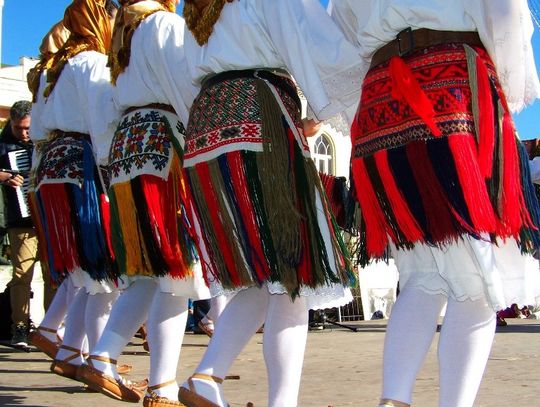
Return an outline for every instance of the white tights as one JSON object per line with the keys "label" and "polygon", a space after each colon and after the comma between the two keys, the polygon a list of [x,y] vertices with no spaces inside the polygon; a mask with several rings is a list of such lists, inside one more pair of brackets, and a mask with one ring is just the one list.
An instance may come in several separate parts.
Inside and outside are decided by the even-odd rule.
{"label": "white tights", "polygon": [[[91,353],[91,355],[106,357],[115,360],[118,358],[123,350],[140,326],[146,321],[150,304],[157,286],[155,279],[144,279],[135,280],[126,290],[124,290],[113,306],[109,319],[100,339]],[[92,360],[92,364],[99,370],[108,375],[118,379],[120,378],[116,369],[116,365],[95,360]]]}
{"label": "white tights", "polygon": [[88,346],[91,352],[93,350],[104,330],[110,315],[112,307],[119,295],[119,291],[114,291],[110,293],[101,293],[89,295],[87,302],[84,319],[85,321],[85,326],[88,342]]}
{"label": "white tights", "polygon": [[[69,275],[61,284],[58,288],[40,324],[40,326],[58,331],[65,319],[70,305],[73,301],[76,294],[80,288],[74,286]],[[56,342],[57,338],[55,333],[44,331],[39,332],[51,341]]]}
{"label": "white tights", "polygon": [[188,297],[176,296],[156,290],[149,310],[147,323],[148,339],[150,350],[150,364],[149,387],[173,381],[169,385],[158,388],[154,390],[157,395],[173,400],[177,400],[178,386],[175,381],[178,363],[185,330],[188,312]]}
{"label": "white tights", "polygon": [[473,405],[489,355],[495,332],[495,313],[485,299],[458,301],[439,294],[429,294],[418,288],[405,286],[401,292],[392,310],[385,339],[383,363],[383,385],[382,398],[389,399],[411,404],[414,382],[429,349],[435,333],[438,319],[444,305],[447,301],[446,313],[442,326],[438,346],[440,397],[439,407],[468,407]]}
{"label": "white tights", "polygon": [[[65,319],[65,330],[63,338],[62,345],[77,349],[85,353],[87,350],[86,337],[84,321],[81,324],[81,316],[84,315],[89,295],[84,288],[78,290],[70,306]],[[74,354],[72,350],[65,349],[61,347],[55,357],[58,360],[64,360]],[[76,358],[69,361],[70,364],[79,365],[83,363],[84,359],[82,355],[80,355]]]}
{"label": "white tights", "polygon": [[[268,407],[295,407],[297,402],[307,334],[308,312],[305,297],[298,297],[293,302],[288,295],[269,294],[267,287],[259,288],[252,287],[241,291],[230,300],[216,324],[215,331],[201,362],[195,372],[224,378],[237,357],[253,335],[264,322],[263,350],[268,376],[269,388]],[[193,379],[197,392],[220,406],[227,405],[220,385],[206,380]]]}

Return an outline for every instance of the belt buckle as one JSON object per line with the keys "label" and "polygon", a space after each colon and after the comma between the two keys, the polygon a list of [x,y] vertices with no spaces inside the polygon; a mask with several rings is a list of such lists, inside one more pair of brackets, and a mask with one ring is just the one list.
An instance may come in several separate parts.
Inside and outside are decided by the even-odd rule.
{"label": "belt buckle", "polygon": [[[398,48],[398,53],[400,57],[405,56],[410,53],[414,50],[414,44],[413,31],[411,27],[409,27],[397,33],[396,37]],[[404,37],[408,39],[408,44],[403,44]],[[404,45],[409,45],[406,49]]]}

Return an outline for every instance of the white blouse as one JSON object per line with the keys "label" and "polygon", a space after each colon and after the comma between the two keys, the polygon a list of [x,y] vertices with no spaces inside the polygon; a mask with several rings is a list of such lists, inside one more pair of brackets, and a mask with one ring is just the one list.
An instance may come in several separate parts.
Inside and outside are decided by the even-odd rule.
{"label": "white blouse", "polygon": [[46,71],[43,71],[40,77],[38,92],[36,100],[32,105],[31,114],[31,123],[29,133],[30,138],[35,142],[45,140],[47,137],[47,131],[43,127],[41,120],[45,99],[43,93],[46,83]]}
{"label": "white blouse", "polygon": [[[52,92],[46,100],[43,106],[40,118],[42,135],[56,129],[68,132],[78,132],[90,135],[94,151],[99,156],[108,153],[111,140],[117,123],[118,114],[113,103],[112,94],[113,87],[110,83],[110,75],[106,55],[93,51],[85,51],[68,60]],[[39,137],[37,132],[35,136]]]}
{"label": "white blouse", "polygon": [[358,45],[366,73],[374,52],[386,43],[394,39],[397,33],[408,27],[459,31],[478,31],[481,39],[494,62],[511,110],[516,113],[540,96],[540,85],[533,55],[531,41],[533,25],[526,0],[335,0],[331,0],[332,17],[342,29],[348,39]]}
{"label": "white blouse", "polygon": [[130,62],[127,68],[117,79],[114,97],[117,106],[120,112],[124,112],[128,107],[143,106],[153,103],[170,104],[186,126],[191,104],[198,92],[198,88],[193,85],[187,71],[187,63],[183,48],[184,36],[184,20],[176,14],[163,11],[159,11],[146,18],[137,28],[132,37]]}
{"label": "white blouse", "polygon": [[295,79],[305,95],[313,111],[319,120],[326,119],[359,102],[361,65],[357,48],[350,44],[317,0],[236,0],[230,3],[226,3],[207,43],[200,47],[190,32],[186,28],[185,51],[188,62],[190,76],[195,84],[199,84],[206,75],[225,71],[258,68],[285,68]]}

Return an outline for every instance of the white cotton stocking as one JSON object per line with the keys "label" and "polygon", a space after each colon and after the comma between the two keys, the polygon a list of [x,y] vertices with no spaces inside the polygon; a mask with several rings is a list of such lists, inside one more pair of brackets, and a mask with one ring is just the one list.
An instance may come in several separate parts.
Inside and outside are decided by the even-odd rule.
{"label": "white cotton stocking", "polygon": [[86,331],[90,353],[93,350],[106,326],[113,305],[119,295],[119,291],[114,291],[110,293],[101,293],[89,295],[85,313],[85,323]]}
{"label": "white cotton stocking", "polygon": [[211,298],[210,303],[210,308],[208,313],[208,317],[209,317],[211,321],[216,322],[228,303],[229,297],[224,295],[221,295]]}
{"label": "white cotton stocking", "polygon": [[411,404],[412,394],[416,377],[430,347],[435,333],[439,316],[446,301],[446,297],[438,294],[429,294],[415,287],[405,286],[400,293],[395,304],[392,309],[385,337],[383,360],[383,383],[382,398],[389,399]]}
{"label": "white cotton stocking", "polygon": [[264,327],[263,342],[263,352],[267,370],[269,386],[268,407],[275,407],[282,406],[293,407],[297,405],[299,389],[308,329],[308,311],[305,297],[299,297],[292,301],[289,295],[270,295],[268,309]]}
{"label": "white cotton stocking", "polygon": [[460,301],[449,299],[447,308],[439,340],[438,354],[439,358],[440,390],[440,407],[472,407],[477,393],[491,349],[495,332],[496,322],[495,313],[485,299]]}
{"label": "white cotton stocking", "polygon": [[[195,372],[213,376],[223,379],[229,370],[232,364],[250,339],[263,323],[265,318],[270,294],[266,287],[260,288],[253,287],[241,291],[232,298],[215,325],[215,330],[204,356]],[[222,391],[222,386],[214,382],[205,380],[193,379],[197,393],[220,406],[228,406]],[[188,388],[187,382],[182,386]]]}
{"label": "white cotton stocking", "polygon": [[78,287],[74,285],[73,281],[73,277],[70,275],[66,278],[67,284],[67,296],[66,301],[67,299],[67,304],[68,310],[75,297],[82,287]]}
{"label": "white cotton stocking", "polygon": [[[80,350],[83,352],[86,350],[85,341],[86,336],[85,332],[84,319],[80,317],[84,315],[87,303],[88,295],[85,289],[81,289],[77,293],[68,311],[65,321],[65,330],[63,338],[62,345],[68,346]],[[74,354],[71,350],[60,348],[55,358],[57,360],[64,360],[70,357]],[[69,361],[70,364],[76,365],[80,365],[85,361],[81,354],[78,357]]]}
{"label": "white cotton stocking", "polygon": [[[264,322],[263,350],[269,381],[269,407],[282,406],[296,406],[307,333],[308,313],[305,298],[300,297],[293,302],[288,295],[274,295],[269,293],[267,288],[251,288],[241,291],[230,300],[217,322],[215,331],[203,359],[195,372],[224,378],[236,358],[253,335]],[[196,392],[220,406],[227,406],[221,386],[212,381],[193,379]]]}
{"label": "white cotton stocking", "polygon": [[[175,380],[180,353],[185,330],[188,312],[188,298],[161,292],[157,289],[151,304],[146,327],[148,332],[147,337],[150,349],[150,366],[149,387],[158,385]],[[160,396],[173,400],[177,400],[178,394],[178,386],[175,382],[157,389],[153,391]]]}
{"label": "white cotton stocking", "polygon": [[[68,279],[64,279],[61,285],[57,289],[55,294],[39,326],[47,328],[57,331],[60,327],[66,316],[68,308],[67,300],[68,292]],[[57,340],[56,333],[49,332],[42,330],[38,332],[54,343]]]}
{"label": "white cotton stocking", "polygon": [[[113,306],[109,319],[103,332],[94,349],[92,350],[91,355],[105,357],[110,359],[117,360],[123,350],[139,328],[147,319],[148,311],[155,291],[157,287],[156,280],[144,278],[136,280],[125,290],[121,294]],[[121,378],[116,371],[116,365],[95,360],[91,360],[94,367],[104,373],[117,379]]]}

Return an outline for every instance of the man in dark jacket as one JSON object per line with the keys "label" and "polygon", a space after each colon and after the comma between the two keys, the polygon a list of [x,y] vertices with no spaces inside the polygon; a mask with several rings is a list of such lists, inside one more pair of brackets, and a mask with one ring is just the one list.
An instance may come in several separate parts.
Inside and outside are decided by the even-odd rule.
{"label": "man in dark jacket", "polygon": [[[9,284],[12,312],[12,345],[26,346],[28,329],[31,286],[35,264],[38,260],[38,246],[36,234],[32,220],[27,212],[21,204],[17,193],[28,176],[28,172],[17,173],[2,170],[14,169],[9,157],[9,152],[20,151],[23,158],[30,164],[33,150],[33,145],[29,137],[31,103],[26,101],[18,101],[10,108],[10,118],[0,136],[0,183],[3,189],[5,218],[11,249],[11,259],[13,267],[12,279]],[[45,303],[49,304],[52,294],[49,276],[43,276],[45,285],[44,290]]]}

